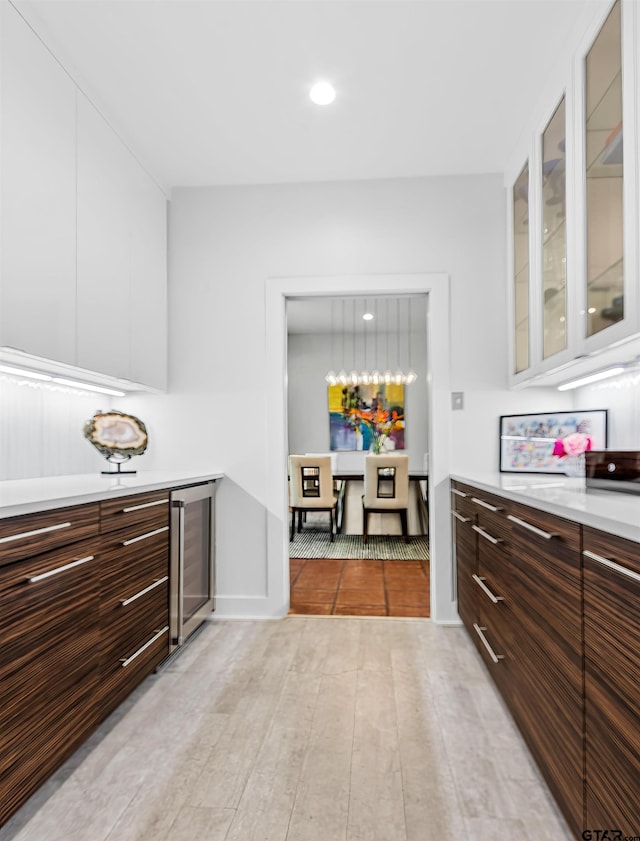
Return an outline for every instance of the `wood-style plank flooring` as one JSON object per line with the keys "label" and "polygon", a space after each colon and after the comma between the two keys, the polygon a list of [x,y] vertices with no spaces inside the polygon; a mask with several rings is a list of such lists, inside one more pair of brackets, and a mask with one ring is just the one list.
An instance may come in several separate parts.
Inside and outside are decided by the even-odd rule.
{"label": "wood-style plank flooring", "polygon": [[164,671],[151,676],[0,832],[0,841],[486,841],[561,841],[570,837],[478,655],[462,628],[437,626],[427,619],[292,616],[278,621],[212,621]]}
{"label": "wood-style plank flooring", "polygon": [[429,573],[429,561],[422,561],[313,559],[309,560],[291,558],[290,563],[291,591],[290,612],[294,614],[426,617],[430,616]]}

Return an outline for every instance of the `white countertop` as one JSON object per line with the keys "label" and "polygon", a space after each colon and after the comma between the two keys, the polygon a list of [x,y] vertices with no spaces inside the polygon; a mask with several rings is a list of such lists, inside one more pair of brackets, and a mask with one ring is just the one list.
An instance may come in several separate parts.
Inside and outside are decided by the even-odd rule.
{"label": "white countertop", "polygon": [[117,477],[103,476],[98,473],[0,481],[0,518],[4,518],[103,500],[119,496],[124,496],[166,488],[174,488],[222,478],[225,474],[219,471],[190,472],[170,471],[141,471],[134,475]]}
{"label": "white countertop", "polygon": [[640,495],[606,491],[587,490],[584,479],[568,478],[561,474],[503,474],[496,471],[476,474],[452,474],[451,478],[497,495],[588,526],[635,541],[640,543]]}

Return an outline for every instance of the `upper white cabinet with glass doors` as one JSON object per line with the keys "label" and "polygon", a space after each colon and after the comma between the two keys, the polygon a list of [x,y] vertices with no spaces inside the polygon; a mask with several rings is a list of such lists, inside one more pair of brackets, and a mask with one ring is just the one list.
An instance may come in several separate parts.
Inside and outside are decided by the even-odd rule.
{"label": "upper white cabinet with glass doors", "polygon": [[[638,205],[637,129],[638,95],[634,53],[638,49],[637,14],[634,1],[618,0],[599,5],[600,14],[593,20],[573,58],[572,69],[537,129],[532,132],[531,144],[526,154],[530,176],[526,190],[528,209],[528,312],[524,312],[522,270],[523,232],[518,210],[523,192],[523,169],[515,168],[510,178],[511,308],[510,385],[525,384],[562,367],[570,378],[570,363],[636,336],[640,330],[639,301],[637,291],[638,265],[637,232],[640,222]],[[522,327],[526,322],[529,335],[525,353]]]}

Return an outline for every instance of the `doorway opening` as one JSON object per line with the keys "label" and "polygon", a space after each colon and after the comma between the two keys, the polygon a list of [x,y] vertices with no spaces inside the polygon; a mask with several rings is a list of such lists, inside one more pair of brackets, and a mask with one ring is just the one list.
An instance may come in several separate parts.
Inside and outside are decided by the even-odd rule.
{"label": "doorway opening", "polygon": [[[336,510],[334,519],[326,512],[305,511],[292,526],[289,545],[290,613],[429,617],[428,489],[427,356],[427,298],[424,293],[415,295],[288,297],[286,303],[287,329],[287,373],[288,453],[331,462]],[[393,459],[398,457],[409,465],[403,488],[397,489],[406,508],[368,515],[367,541],[363,540],[363,504],[365,460],[378,462],[373,449]],[[394,483],[384,479],[389,488],[395,492]]]}
{"label": "doorway opening", "polygon": [[425,294],[427,302],[427,337],[429,366],[426,377],[428,389],[427,426],[431,443],[428,466],[430,610],[432,620],[441,624],[458,624],[451,542],[450,493],[449,486],[451,423],[449,277],[442,273],[418,273],[412,274],[362,275],[312,277],[273,277],[268,279],[265,290],[267,377],[266,387],[270,395],[267,407],[267,460],[265,482],[267,533],[267,601],[263,607],[272,617],[288,614],[290,593],[287,455],[289,451],[287,415],[287,348],[286,303],[288,298],[375,295],[402,295]]}

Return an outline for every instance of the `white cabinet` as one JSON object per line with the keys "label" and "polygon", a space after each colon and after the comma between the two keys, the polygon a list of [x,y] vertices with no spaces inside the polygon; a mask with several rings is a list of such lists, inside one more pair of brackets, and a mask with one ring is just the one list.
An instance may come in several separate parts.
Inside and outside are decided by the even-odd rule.
{"label": "white cabinet", "polygon": [[[532,132],[530,144],[508,177],[510,209],[509,228],[511,277],[510,380],[511,386],[562,382],[603,366],[602,352],[622,342],[637,338],[640,330],[637,229],[639,224],[637,146],[637,87],[635,56],[638,48],[636,4],[631,0],[599,3],[599,11],[568,64],[563,90],[558,88],[543,121]],[[520,275],[524,259],[528,255],[529,287],[526,291]],[[529,183],[523,185],[522,164],[529,159]],[[523,236],[528,236],[528,252],[522,243]],[[523,324],[528,328],[528,341],[523,335]],[[636,354],[629,344],[629,359]],[[616,361],[625,360],[623,350]]]}
{"label": "white cabinet", "polygon": [[0,344],[65,363],[75,364],[75,328],[76,255],[75,248],[76,204],[76,88],[71,79],[13,9],[2,4],[2,134],[1,138],[2,160],[2,284],[0,302]]}
{"label": "white cabinet", "polygon": [[77,242],[78,364],[82,367],[160,388],[166,387],[166,199],[89,101],[79,93],[78,100],[78,229]]}
{"label": "white cabinet", "polygon": [[166,231],[166,198],[108,124],[10,4],[2,3],[2,205],[2,273],[0,279],[0,347],[13,347],[24,353],[157,389],[166,389],[167,348]]}

